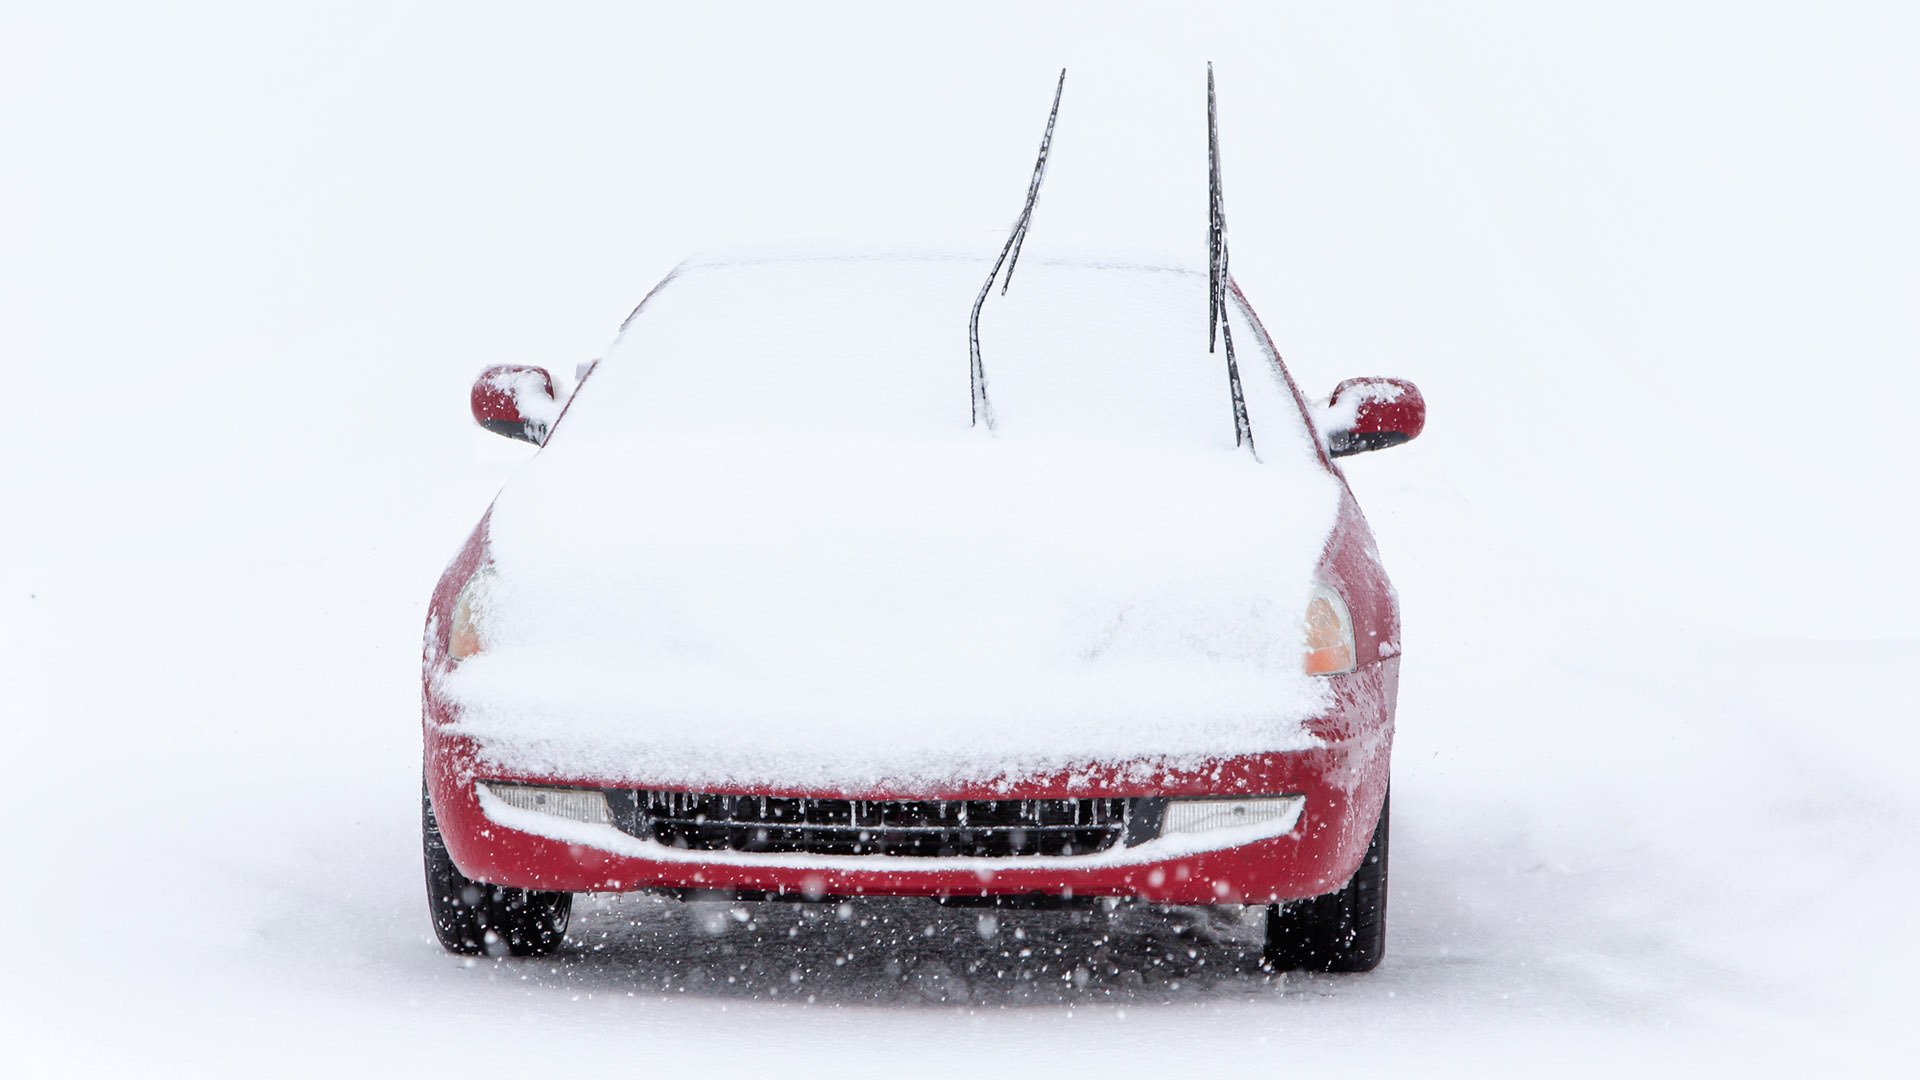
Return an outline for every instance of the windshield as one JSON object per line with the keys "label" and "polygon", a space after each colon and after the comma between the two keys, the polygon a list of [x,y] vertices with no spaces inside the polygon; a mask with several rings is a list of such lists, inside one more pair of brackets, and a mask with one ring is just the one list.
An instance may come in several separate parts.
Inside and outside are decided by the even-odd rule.
{"label": "windshield", "polygon": [[[618,439],[887,440],[950,436],[971,423],[967,317],[991,263],[983,259],[949,257],[795,258],[695,263],[681,268],[637,309],[566,416],[563,441]],[[1233,446],[1233,427],[1224,355],[1206,350],[1206,275],[1194,271],[1150,266],[1032,261],[1022,261],[1009,292],[990,296],[981,317],[980,340],[989,394],[1001,439],[1148,442],[1169,440],[1194,446]],[[1260,458],[1316,454],[1304,419],[1265,344],[1236,303],[1232,323]]]}

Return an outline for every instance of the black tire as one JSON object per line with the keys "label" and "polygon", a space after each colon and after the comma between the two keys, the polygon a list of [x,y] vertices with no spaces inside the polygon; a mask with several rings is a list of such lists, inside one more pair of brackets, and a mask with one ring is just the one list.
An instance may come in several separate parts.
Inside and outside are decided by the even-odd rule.
{"label": "black tire", "polygon": [[562,944],[570,915],[572,893],[538,891],[491,885],[471,880],[461,873],[450,858],[423,784],[423,850],[429,907],[436,938],[447,951],[465,955],[518,956],[547,955]]}
{"label": "black tire", "polygon": [[1342,889],[1323,896],[1268,907],[1264,960],[1274,969],[1331,972],[1365,972],[1377,967],[1384,955],[1388,875],[1389,797],[1383,805],[1369,846],[1357,871]]}

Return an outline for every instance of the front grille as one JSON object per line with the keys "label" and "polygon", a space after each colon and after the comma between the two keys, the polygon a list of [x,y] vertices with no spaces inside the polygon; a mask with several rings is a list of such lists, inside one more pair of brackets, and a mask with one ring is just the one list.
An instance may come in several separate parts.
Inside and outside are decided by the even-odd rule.
{"label": "front grille", "polygon": [[1119,842],[1127,824],[1129,799],[1121,798],[884,801],[608,789],[607,794],[616,825],[631,835],[688,850],[920,857],[955,856],[995,857],[1075,855],[1104,851]]}

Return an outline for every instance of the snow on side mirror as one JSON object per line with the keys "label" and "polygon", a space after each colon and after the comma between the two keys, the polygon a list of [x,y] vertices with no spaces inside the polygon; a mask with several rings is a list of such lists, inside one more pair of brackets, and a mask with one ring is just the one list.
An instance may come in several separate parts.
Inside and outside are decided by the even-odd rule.
{"label": "snow on side mirror", "polygon": [[1407,380],[1376,377],[1346,379],[1341,382],[1325,404],[1316,411],[1332,457],[1342,457],[1398,445],[1414,438],[1423,430],[1425,418],[1424,399],[1415,385]]}
{"label": "snow on side mirror", "polygon": [[542,368],[522,365],[497,365],[485,369],[473,384],[470,401],[472,414],[479,426],[500,435],[542,445],[560,410],[550,374]]}

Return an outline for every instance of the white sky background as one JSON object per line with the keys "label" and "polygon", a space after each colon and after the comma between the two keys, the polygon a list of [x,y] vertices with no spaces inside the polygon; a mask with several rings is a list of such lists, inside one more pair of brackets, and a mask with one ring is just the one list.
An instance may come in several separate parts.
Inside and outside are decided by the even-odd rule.
{"label": "white sky background", "polygon": [[[182,409],[257,412],[261,436],[318,407],[306,392],[321,357],[352,351],[354,371],[391,374],[333,403],[333,437],[463,407],[465,379],[486,362],[538,362],[562,369],[597,353],[636,298],[685,253],[717,241],[973,234],[990,247],[1016,214],[1057,67],[1070,66],[1056,174],[1034,221],[1033,250],[1099,223],[1111,196],[1088,166],[1113,149],[1115,69],[1143,73],[1132,99],[1151,107],[1151,78],[1185,79],[1155,119],[1186,117],[1199,147],[1202,61],[1217,62],[1235,270],[1304,384],[1318,394],[1347,374],[1401,374],[1422,384],[1433,412],[1427,439],[1455,442],[1482,470],[1462,497],[1505,503],[1499,512],[1621,587],[1710,623],[1786,636],[1920,635],[1911,535],[1917,467],[1907,431],[1920,384],[1920,99],[1906,49],[1920,28],[1896,5],[1257,5],[1204,17],[1141,6],[574,8],[530,11],[408,5],[165,6],[10,5],[0,37],[0,344],[9,382],[54,414],[139,400],[141,423],[179,422]],[[21,450],[82,486],[109,447],[92,438],[76,456]]]}

